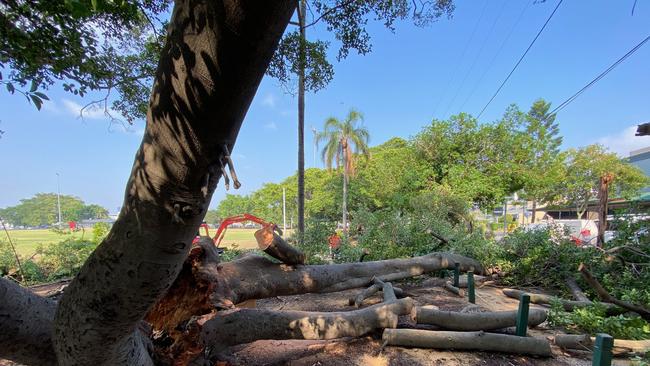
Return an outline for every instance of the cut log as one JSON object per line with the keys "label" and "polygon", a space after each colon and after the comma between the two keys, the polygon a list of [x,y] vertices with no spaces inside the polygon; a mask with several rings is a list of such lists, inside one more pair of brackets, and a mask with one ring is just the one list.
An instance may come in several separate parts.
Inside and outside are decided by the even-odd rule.
{"label": "cut log", "polygon": [[[429,309],[420,307],[416,307],[414,313],[414,320],[419,324],[426,324],[435,325],[444,329],[460,331],[475,331],[482,330],[486,331],[506,328],[516,326],[517,311],[481,312],[457,312]],[[538,309],[529,309],[528,325],[534,327],[544,322],[547,317],[546,311]]]}
{"label": "cut log", "polygon": [[591,300],[586,296],[573,277],[569,277],[565,279],[565,282],[567,286],[572,294],[575,300],[579,301],[590,302]]}
{"label": "cut log", "polygon": [[[560,347],[565,349],[569,349],[587,351],[592,351],[596,339],[587,335],[569,335],[563,334],[554,336],[554,343]],[[645,354],[650,351],[650,340],[628,340],[614,339],[614,346],[611,352],[616,355]]]}
{"label": "cut log", "polygon": [[529,337],[523,337],[500,334],[488,333],[480,331],[474,332],[434,331],[409,329],[385,329],[382,337],[385,344],[390,345],[423,348],[466,350],[489,351],[549,357],[552,355],[549,342],[544,339]]}
{"label": "cut log", "polygon": [[304,253],[289,244],[281,237],[273,231],[273,226],[267,226],[258,230],[254,233],[259,249],[273,257],[288,265],[304,264],[306,257]]}
{"label": "cut log", "polygon": [[618,305],[619,306],[628,310],[635,312],[641,316],[645,321],[650,321],[650,310],[642,306],[623,301],[616,298],[609,293],[590,272],[582,262],[579,267],[579,269],[584,279],[596,292],[601,300]]}
{"label": "cut log", "polygon": [[[566,300],[551,296],[542,294],[526,293],[529,294],[531,303],[542,305],[551,305],[553,299],[559,300],[563,306],[564,310],[570,312],[576,309],[595,305],[590,301],[587,302],[583,301],[576,301]],[[604,306],[608,315],[615,315],[623,313],[624,311],[616,305],[609,303],[600,303],[600,305]],[[507,296],[519,300],[520,296],[524,292],[520,290],[506,288],[501,291]]]}
{"label": "cut log", "polygon": [[202,324],[201,341],[206,347],[211,347],[213,353],[221,348],[262,339],[295,339],[322,340],[346,337],[359,337],[380,328],[396,328],[399,315],[408,315],[412,311],[413,303],[409,297],[388,303],[382,303],[362,309],[345,312],[315,312],[293,311],[277,311],[257,309],[236,309],[218,313]]}
{"label": "cut log", "polygon": [[454,286],[449,282],[445,282],[445,283],[443,286],[445,289],[461,297],[464,297],[465,295],[465,291]]}
{"label": "cut log", "polygon": [[[467,275],[463,275],[459,276],[459,288],[467,288],[468,284]],[[489,277],[477,275],[474,275],[474,278],[475,284],[483,283],[489,280]]]}

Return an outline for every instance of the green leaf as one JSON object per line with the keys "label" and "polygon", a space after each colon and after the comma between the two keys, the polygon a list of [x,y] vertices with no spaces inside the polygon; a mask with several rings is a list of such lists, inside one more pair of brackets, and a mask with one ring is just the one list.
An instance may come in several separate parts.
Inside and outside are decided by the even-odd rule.
{"label": "green leaf", "polygon": [[49,97],[43,93],[41,92],[34,92],[33,94],[44,100],[49,100]]}
{"label": "green leaf", "polygon": [[7,90],[12,94],[13,94],[15,90],[14,86],[10,83],[7,83],[6,86]]}
{"label": "green leaf", "polygon": [[94,11],[97,11],[98,7],[98,0],[91,0],[92,7]]}
{"label": "green leaf", "polygon": [[33,102],[38,110],[40,110],[42,106],[42,102],[43,103],[41,99],[35,95],[30,95],[30,97]]}
{"label": "green leaf", "polygon": [[38,83],[36,81],[32,81],[31,85],[30,92],[32,92],[32,93],[36,91],[38,87]]}

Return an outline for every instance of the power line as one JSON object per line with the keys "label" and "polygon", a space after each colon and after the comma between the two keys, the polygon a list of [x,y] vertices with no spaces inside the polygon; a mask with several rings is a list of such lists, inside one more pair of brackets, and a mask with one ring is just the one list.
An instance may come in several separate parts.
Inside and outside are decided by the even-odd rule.
{"label": "power line", "polygon": [[514,22],[507,35],[502,42],[499,48],[490,61],[482,74],[470,93],[462,104],[459,110],[462,110],[466,104],[471,98],[474,94],[489,71],[492,67],[496,59],[501,53],[504,47],[507,43],[517,26],[522,19],[524,14],[529,7],[535,0],[532,0],[527,2],[523,9],[520,13],[518,19]]}
{"label": "power line", "polygon": [[546,21],[528,47],[510,72],[490,99],[487,104],[486,104],[476,118],[480,118],[480,117],[486,109],[491,103],[520,64],[548,24],[554,15],[561,4],[562,4],[563,0],[560,0]]}
{"label": "power line", "polygon": [[467,79],[474,69],[478,60],[482,53],[488,40],[492,34],[495,28],[498,21],[503,13],[503,11],[508,0],[503,0],[502,5],[488,32],[481,45],[469,69],[465,74],[461,82],[447,108],[444,114],[443,113],[443,118],[447,116],[447,112],[449,111],[459,95],[464,86]]}
{"label": "power line", "polygon": [[485,13],[485,11],[489,3],[490,2],[486,0],[483,8],[482,9],[481,14],[476,23],[470,37],[466,43],[454,70],[451,74],[451,76],[448,80],[445,87],[442,96],[438,100],[435,105],[433,111],[434,117],[438,108],[454,78],[461,64],[469,45],[472,41],[474,37],[480,23]]}
{"label": "power line", "polygon": [[585,91],[596,83],[629,57],[650,40],[650,35],[649,35],[624,55],[620,58],[594,79],[583,87],[577,92],[563,102],[550,112],[549,115],[552,115],[558,112],[568,105]]}

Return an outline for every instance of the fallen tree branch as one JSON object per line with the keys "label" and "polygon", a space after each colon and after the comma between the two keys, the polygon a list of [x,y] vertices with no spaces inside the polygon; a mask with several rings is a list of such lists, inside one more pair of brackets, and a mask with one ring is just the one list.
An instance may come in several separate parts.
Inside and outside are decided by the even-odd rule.
{"label": "fallen tree branch", "polygon": [[572,294],[575,300],[579,301],[590,302],[591,300],[586,296],[573,277],[568,277],[564,280],[567,286]]}
{"label": "fallen tree branch", "polygon": [[347,337],[359,337],[380,328],[393,328],[397,326],[399,316],[410,314],[414,303],[409,297],[388,303],[382,303],[362,309],[344,312],[277,311],[257,309],[236,309],[218,313],[203,323],[200,337],[203,345],[216,351],[232,345],[247,343],[262,339],[292,339],[323,340]]}
{"label": "fallen tree branch", "polygon": [[443,288],[444,288],[450,292],[451,292],[459,296],[460,297],[464,297],[465,295],[465,293],[463,289],[458,288],[454,286],[449,282],[445,282],[444,286],[443,284]]}
{"label": "fallen tree branch", "polygon": [[473,332],[433,331],[410,329],[385,329],[382,338],[385,344],[390,345],[423,348],[489,351],[520,354],[549,357],[552,355],[549,342],[544,339],[529,337],[523,337],[500,334],[486,333],[481,331]]}
{"label": "fallen tree branch", "polygon": [[[592,351],[595,342],[595,338],[585,334],[581,335],[564,334],[554,336],[554,343],[560,347],[566,349],[570,349],[588,351]],[[628,340],[614,339],[614,346],[612,350],[614,355],[644,354],[650,351],[650,340]]]}
{"label": "fallen tree branch", "polygon": [[[541,294],[527,293],[530,297],[530,302],[539,305],[551,305],[554,299],[561,303],[565,311],[571,312],[575,309],[589,307],[595,304],[592,302],[565,300],[557,297]],[[616,305],[609,303],[600,303],[600,305],[604,306],[608,315],[615,315],[623,313],[624,311]],[[519,300],[521,295],[526,292],[519,290],[506,288],[501,291],[507,296]]]}
{"label": "fallen tree branch", "polygon": [[[415,307],[413,314],[414,321],[419,324],[427,324],[434,325],[441,328],[458,331],[477,331],[481,330],[486,331],[516,326],[517,311],[483,312],[467,312],[467,313],[448,311],[418,307]],[[529,309],[528,325],[534,327],[544,322],[547,317],[546,311],[538,309]]]}
{"label": "fallen tree branch", "polygon": [[[369,287],[365,289],[354,297],[352,297],[348,300],[349,305],[353,305],[358,308],[361,306],[364,300],[372,296],[383,288],[383,282],[379,283],[374,282],[377,279],[373,279],[373,284]],[[393,292],[395,293],[396,297],[401,298],[405,297],[405,293],[402,289],[397,287],[393,287]]]}
{"label": "fallen tree branch", "polygon": [[633,304],[625,301],[620,300],[612,296],[598,281],[591,273],[582,262],[578,269],[581,273],[584,279],[596,292],[601,300],[615,304],[621,307],[631,311],[635,312],[641,316],[645,321],[650,321],[650,310],[642,306]]}
{"label": "fallen tree branch", "polygon": [[273,230],[273,226],[267,226],[258,230],[254,233],[259,249],[286,264],[291,265],[304,264],[306,257],[304,253],[289,244],[277,234]]}

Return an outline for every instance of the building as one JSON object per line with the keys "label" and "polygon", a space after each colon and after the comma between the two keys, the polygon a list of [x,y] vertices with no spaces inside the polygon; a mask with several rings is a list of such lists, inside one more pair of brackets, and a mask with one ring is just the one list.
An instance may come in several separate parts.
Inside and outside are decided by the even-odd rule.
{"label": "building", "polygon": [[[636,166],[644,172],[646,176],[650,177],[650,145],[648,147],[636,150],[630,152],[630,155],[627,162]],[[642,190],[645,192],[650,192],[650,186]]]}

